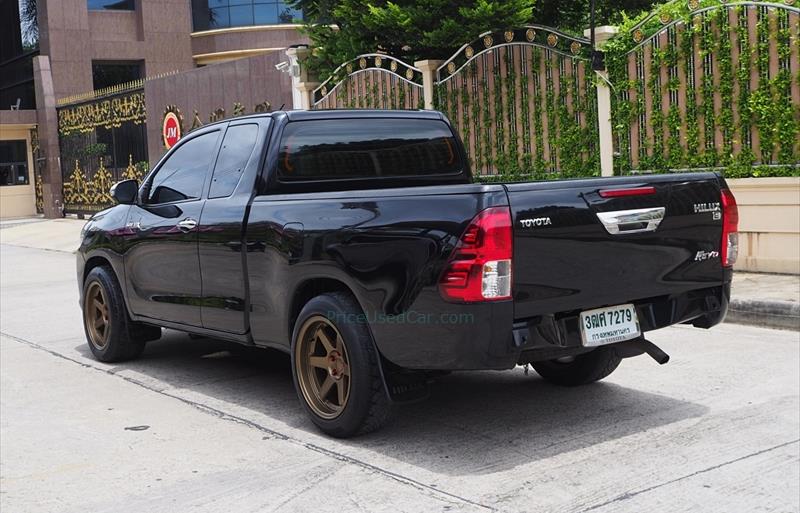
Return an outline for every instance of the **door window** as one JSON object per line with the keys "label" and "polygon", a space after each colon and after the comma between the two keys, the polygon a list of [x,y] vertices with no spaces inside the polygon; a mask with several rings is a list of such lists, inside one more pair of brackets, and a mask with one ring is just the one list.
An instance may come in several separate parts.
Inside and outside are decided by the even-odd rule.
{"label": "door window", "polygon": [[200,198],[201,196],[206,174],[215,152],[219,131],[214,131],[194,138],[181,145],[163,164],[152,179],[146,203],[151,204],[157,204],[174,202]]}
{"label": "door window", "polygon": [[252,153],[256,143],[258,132],[258,124],[248,124],[230,127],[226,132],[213,174],[210,190],[209,198],[227,197],[231,195],[239,181]]}

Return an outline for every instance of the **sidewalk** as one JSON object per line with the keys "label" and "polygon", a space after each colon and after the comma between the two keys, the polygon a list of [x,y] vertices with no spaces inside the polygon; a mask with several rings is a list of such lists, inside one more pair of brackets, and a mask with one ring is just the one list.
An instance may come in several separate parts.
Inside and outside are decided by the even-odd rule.
{"label": "sidewalk", "polygon": [[73,252],[78,248],[81,229],[86,221],[71,218],[55,219],[46,219],[35,217],[24,219],[12,219],[0,221],[0,243],[46,250]]}
{"label": "sidewalk", "polygon": [[732,288],[732,297],[727,317],[726,322],[754,325],[774,328],[800,330],[800,275],[787,275],[734,272]]}
{"label": "sidewalk", "polygon": [[[774,328],[800,330],[800,276],[735,272],[732,288],[732,298],[726,322],[745,324]],[[47,250],[71,252],[77,250],[80,231],[86,221],[68,218],[51,220],[39,218],[0,220],[0,243]]]}

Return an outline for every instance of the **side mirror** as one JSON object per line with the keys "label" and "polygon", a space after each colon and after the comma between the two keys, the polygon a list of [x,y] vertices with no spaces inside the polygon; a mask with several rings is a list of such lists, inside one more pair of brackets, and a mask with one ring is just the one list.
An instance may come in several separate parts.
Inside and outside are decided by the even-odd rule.
{"label": "side mirror", "polygon": [[134,204],[135,202],[138,191],[138,184],[137,180],[130,179],[128,180],[124,180],[116,183],[111,187],[110,192],[113,198],[120,204]]}

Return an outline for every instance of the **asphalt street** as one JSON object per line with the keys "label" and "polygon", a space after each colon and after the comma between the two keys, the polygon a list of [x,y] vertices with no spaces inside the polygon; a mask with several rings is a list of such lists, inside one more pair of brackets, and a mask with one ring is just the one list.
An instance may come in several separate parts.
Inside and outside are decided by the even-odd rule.
{"label": "asphalt street", "polygon": [[140,360],[117,365],[105,365],[91,359],[82,331],[73,254],[3,245],[0,249],[0,510],[4,512],[245,512],[270,511],[519,511],[590,512],[647,511],[792,512],[800,510],[800,333],[725,324],[708,331],[681,326],[652,333],[650,338],[673,357],[669,364],[660,367],[647,356],[626,360],[614,374],[597,385],[570,389],[556,387],[521,369],[503,372],[455,373],[440,379],[428,400],[396,408],[393,419],[378,433],[344,441],[323,437],[306,418],[293,392],[288,358],[280,353],[242,348],[232,344],[167,331],[161,341],[150,344]]}

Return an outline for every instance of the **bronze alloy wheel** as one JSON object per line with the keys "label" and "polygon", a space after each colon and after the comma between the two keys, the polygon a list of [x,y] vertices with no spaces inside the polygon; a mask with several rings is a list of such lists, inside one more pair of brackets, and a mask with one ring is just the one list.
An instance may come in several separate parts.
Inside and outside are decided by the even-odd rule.
{"label": "bronze alloy wheel", "polygon": [[327,420],[334,419],[342,413],[348,401],[351,385],[351,378],[348,353],[342,336],[329,320],[322,316],[316,315],[306,320],[299,332],[295,350],[295,365],[299,386],[306,402],[316,415]]}
{"label": "bronze alloy wheel", "polygon": [[86,293],[84,305],[84,321],[89,335],[90,341],[96,348],[101,350],[105,348],[108,343],[110,328],[109,306],[105,292],[99,282],[95,281],[89,287]]}

